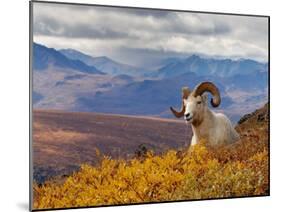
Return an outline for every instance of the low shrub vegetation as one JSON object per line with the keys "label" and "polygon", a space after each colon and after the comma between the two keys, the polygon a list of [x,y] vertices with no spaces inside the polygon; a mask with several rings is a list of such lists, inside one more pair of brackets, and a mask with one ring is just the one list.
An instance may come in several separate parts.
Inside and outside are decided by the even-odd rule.
{"label": "low shrub vegetation", "polygon": [[167,201],[202,199],[245,196],[260,195],[267,195],[269,191],[268,183],[268,140],[264,137],[245,136],[241,138],[241,141],[231,146],[212,147],[208,147],[207,142],[202,141],[197,145],[185,150],[170,150],[160,155],[155,155],[152,151],[147,151],[144,156],[134,158],[130,160],[115,160],[105,156],[100,156],[100,163],[98,166],[82,165],[80,170],[72,174],[62,181],[55,180],[51,180],[41,185],[34,183],[34,209],[91,206],[119,204],[129,204],[133,203]]}

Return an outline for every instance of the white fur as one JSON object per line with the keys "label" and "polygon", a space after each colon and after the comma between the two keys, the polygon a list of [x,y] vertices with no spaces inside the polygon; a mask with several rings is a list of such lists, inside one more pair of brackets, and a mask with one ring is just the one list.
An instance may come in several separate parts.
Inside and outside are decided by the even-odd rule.
{"label": "white fur", "polygon": [[[189,117],[193,118],[186,123],[191,123],[193,132],[193,136],[191,141],[191,145],[197,144],[200,140],[204,139],[211,145],[215,145],[230,144],[236,142],[239,138],[239,136],[232,125],[231,121],[223,114],[219,113],[215,113],[208,108],[207,99],[207,95],[197,96],[198,97],[189,96],[187,100],[184,101],[185,107],[185,115],[190,114]],[[186,116],[184,120],[187,120]]]}

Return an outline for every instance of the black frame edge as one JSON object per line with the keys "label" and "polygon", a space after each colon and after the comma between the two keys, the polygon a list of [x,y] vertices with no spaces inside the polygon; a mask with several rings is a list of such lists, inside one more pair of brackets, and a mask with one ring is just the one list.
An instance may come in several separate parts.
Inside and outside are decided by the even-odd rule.
{"label": "black frame edge", "polygon": [[70,5],[87,6],[106,7],[113,8],[140,9],[163,11],[180,12],[198,13],[205,14],[224,15],[232,15],[239,16],[256,17],[267,18],[270,16],[268,15],[259,15],[255,14],[237,13],[219,12],[205,11],[195,10],[191,10],[171,9],[159,8],[141,7],[135,6],[115,5],[108,5],[89,3],[82,3],[66,2],[68,1],[63,2],[46,0],[47,1],[39,0],[30,0],[34,3],[46,3],[55,4]]}
{"label": "black frame edge", "polygon": [[33,142],[32,138],[33,130],[32,126],[33,122],[33,117],[32,119],[33,113],[32,97],[33,85],[33,58],[33,1],[29,1],[29,211],[33,211],[33,150],[32,146]]}

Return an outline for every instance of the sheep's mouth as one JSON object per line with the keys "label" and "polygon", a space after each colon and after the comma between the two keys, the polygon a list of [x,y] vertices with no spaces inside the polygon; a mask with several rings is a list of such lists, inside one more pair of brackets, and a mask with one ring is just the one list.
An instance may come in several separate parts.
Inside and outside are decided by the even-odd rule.
{"label": "sheep's mouth", "polygon": [[188,117],[190,118],[185,118],[186,122],[190,122],[191,121],[193,117]]}

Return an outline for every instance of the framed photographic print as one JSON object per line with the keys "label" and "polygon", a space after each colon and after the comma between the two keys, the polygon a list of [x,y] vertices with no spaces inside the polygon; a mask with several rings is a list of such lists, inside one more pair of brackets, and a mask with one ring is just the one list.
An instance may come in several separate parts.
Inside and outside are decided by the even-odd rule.
{"label": "framed photographic print", "polygon": [[30,1],[30,210],[45,210],[169,202],[263,196],[269,196],[269,64],[269,16],[195,11],[127,7],[69,3]]}

